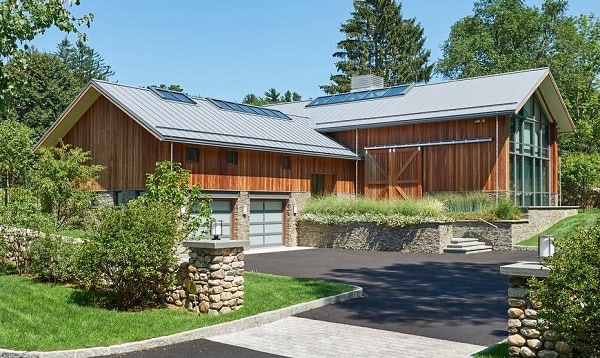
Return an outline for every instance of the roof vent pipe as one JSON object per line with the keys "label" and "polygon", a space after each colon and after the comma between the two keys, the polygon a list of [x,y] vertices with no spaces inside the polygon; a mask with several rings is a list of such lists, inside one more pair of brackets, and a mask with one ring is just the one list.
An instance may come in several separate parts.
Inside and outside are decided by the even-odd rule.
{"label": "roof vent pipe", "polygon": [[351,92],[355,92],[383,88],[384,86],[384,78],[371,74],[366,75],[362,75],[356,76],[351,77]]}

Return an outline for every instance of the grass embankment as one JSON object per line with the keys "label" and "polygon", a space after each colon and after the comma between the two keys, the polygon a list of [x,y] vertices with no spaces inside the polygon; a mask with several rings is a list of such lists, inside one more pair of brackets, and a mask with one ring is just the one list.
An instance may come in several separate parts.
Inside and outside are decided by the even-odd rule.
{"label": "grass embankment", "polygon": [[92,303],[94,296],[88,292],[79,289],[55,285],[36,283],[27,277],[0,276],[0,347],[8,349],[45,351],[104,346],[141,340],[166,335],[234,320],[264,312],[341,293],[350,291],[353,287],[339,283],[301,279],[248,272],[245,276],[245,305],[243,309],[221,316],[195,315],[183,309],[157,309],[134,312],[125,312],[95,307]]}
{"label": "grass embankment", "polygon": [[579,210],[578,214],[564,219],[560,221],[548,229],[539,234],[518,243],[518,245],[529,246],[537,246],[538,236],[543,235],[550,235],[555,236],[555,238],[565,237],[576,234],[579,229],[588,229],[595,225],[600,219],[600,209],[593,209],[591,210]]}
{"label": "grass embankment", "polygon": [[475,354],[471,357],[478,358],[509,358],[508,349],[508,343],[504,342],[490,347],[481,352]]}

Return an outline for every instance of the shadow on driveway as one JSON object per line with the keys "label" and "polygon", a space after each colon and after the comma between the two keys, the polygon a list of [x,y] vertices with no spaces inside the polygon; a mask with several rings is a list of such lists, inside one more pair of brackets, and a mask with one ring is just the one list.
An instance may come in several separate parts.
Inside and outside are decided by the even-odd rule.
{"label": "shadow on driveway", "polygon": [[368,327],[480,345],[490,345],[506,338],[507,278],[499,273],[499,266],[522,260],[534,260],[536,256],[532,252],[489,253],[474,255],[435,255],[356,251],[329,249],[312,250],[254,255],[246,257],[247,269],[299,277],[315,277],[353,284],[363,287],[365,294],[364,298],[325,307],[304,313],[300,317]]}

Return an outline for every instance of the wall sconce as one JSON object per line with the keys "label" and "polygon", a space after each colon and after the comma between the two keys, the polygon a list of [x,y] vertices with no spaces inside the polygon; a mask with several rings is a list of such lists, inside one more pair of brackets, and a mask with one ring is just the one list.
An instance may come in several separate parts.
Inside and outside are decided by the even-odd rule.
{"label": "wall sconce", "polygon": [[477,124],[481,123],[485,123],[485,119],[478,119],[473,122]]}
{"label": "wall sconce", "polygon": [[293,215],[297,215],[298,211],[298,205],[296,204],[295,203],[292,207],[292,209]]}
{"label": "wall sconce", "polygon": [[555,251],[555,248],[553,242],[555,237],[550,235],[542,235],[538,237],[538,257],[543,258],[545,258],[553,255]]}
{"label": "wall sconce", "polygon": [[244,204],[242,207],[242,212],[243,216],[246,216],[248,213],[248,205]]}
{"label": "wall sconce", "polygon": [[211,235],[213,235],[213,240],[220,240],[219,236],[223,235],[222,234],[222,220],[215,220],[212,222],[211,229]]}

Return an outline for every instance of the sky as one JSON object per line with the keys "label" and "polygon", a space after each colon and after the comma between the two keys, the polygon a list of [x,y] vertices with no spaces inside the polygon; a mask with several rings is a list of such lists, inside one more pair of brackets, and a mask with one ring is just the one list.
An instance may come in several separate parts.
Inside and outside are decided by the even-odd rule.
{"label": "sky", "polygon": [[[81,5],[70,8],[75,16],[90,12],[95,16],[90,28],[81,29],[88,35],[88,45],[96,50],[116,73],[109,80],[136,86],[179,84],[188,94],[241,102],[246,93],[261,95],[272,86],[282,93],[288,90],[298,92],[305,99],[324,95],[318,86],[329,83],[329,76],[336,71],[332,55],[336,50],[336,43],[344,38],[339,29],[341,24],[351,17],[352,0],[264,0],[212,1],[190,0],[167,1],[143,0],[81,0]],[[415,17],[424,29],[426,39],[425,47],[431,50],[430,63],[441,56],[440,48],[448,36],[451,27],[457,20],[472,14],[473,0],[403,0],[401,5],[404,18]],[[33,45],[43,51],[54,52],[58,43],[65,37],[64,33],[51,29],[34,40]],[[600,14],[600,0],[570,0],[568,13],[572,15],[593,13]],[[540,6],[544,0],[525,0],[528,5]],[[76,36],[69,35],[70,40],[76,40]]]}

